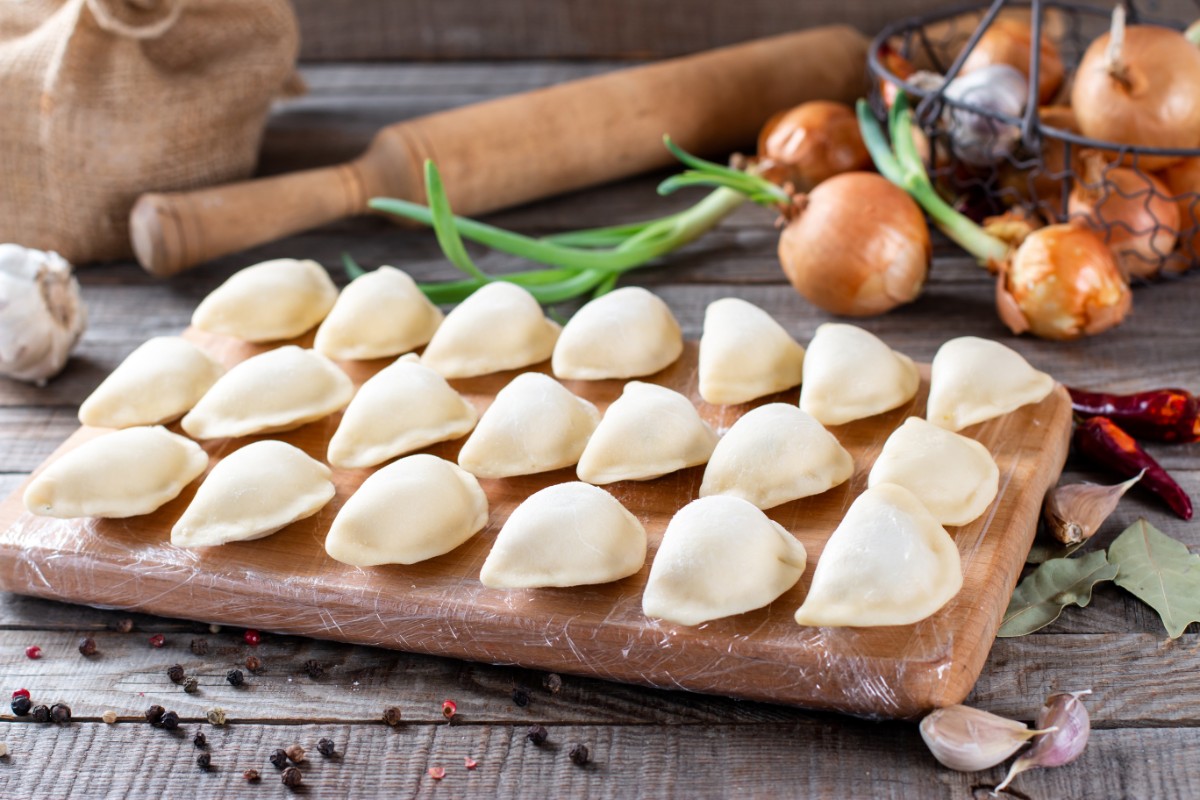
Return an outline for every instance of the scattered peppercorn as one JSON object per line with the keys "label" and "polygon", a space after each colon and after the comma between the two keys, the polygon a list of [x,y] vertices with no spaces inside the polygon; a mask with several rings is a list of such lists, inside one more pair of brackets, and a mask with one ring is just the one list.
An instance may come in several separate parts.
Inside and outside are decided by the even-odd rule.
{"label": "scattered peppercorn", "polygon": [[193,745],[198,748],[205,748],[207,745],[207,741],[206,736],[202,730],[197,730],[193,738]]}
{"label": "scattered peppercorn", "polygon": [[384,722],[390,726],[395,727],[399,725],[402,717],[401,711],[398,707],[393,706],[385,708],[382,717]]}
{"label": "scattered peppercorn", "polygon": [[430,777],[437,781],[442,780],[445,776],[446,772],[443,767],[430,767],[427,771]]}
{"label": "scattered peppercorn", "polygon": [[291,766],[283,770],[281,778],[282,783],[289,788],[294,788],[300,786],[303,780],[301,771],[297,767]]}
{"label": "scattered peppercorn", "polygon": [[304,671],[309,677],[315,680],[322,678],[325,674],[325,667],[323,663],[314,659],[308,659],[304,665]]}
{"label": "scattered peppercorn", "polygon": [[246,658],[245,666],[249,672],[256,674],[262,671],[263,667],[262,660],[257,656],[251,655]]}
{"label": "scattered peppercorn", "polygon": [[20,688],[12,692],[12,698],[15,698],[19,696],[22,696],[26,698],[30,698],[31,696],[30,692],[24,688]]}
{"label": "scattered peppercorn", "polygon": [[208,626],[210,633],[214,635],[221,632],[221,626],[217,624],[213,623]]}
{"label": "scattered peppercorn", "polygon": [[215,726],[223,726],[226,722],[226,715],[224,711],[221,707],[214,707],[206,712],[206,717],[209,723]]}
{"label": "scattered peppercorn", "polygon": [[243,774],[243,778],[248,782],[258,782],[261,776],[258,770],[252,768],[244,771]]}
{"label": "scattered peppercorn", "polygon": [[83,637],[78,644],[78,649],[81,654],[86,657],[89,657],[96,654],[97,650],[97,646],[93,637]]}
{"label": "scattered peppercorn", "polygon": [[282,770],[288,765],[288,759],[286,751],[282,749],[276,749],[269,757],[270,763],[277,769]]}
{"label": "scattered peppercorn", "polygon": [[102,717],[102,721],[108,724],[114,724],[117,720],[118,717],[116,712],[110,709],[103,712]]}
{"label": "scattered peppercorn", "polygon": [[515,705],[519,707],[525,707],[529,705],[530,697],[528,690],[523,687],[515,687],[512,692],[512,700]]}
{"label": "scattered peppercorn", "polygon": [[64,703],[56,703],[50,707],[50,716],[53,722],[60,724],[65,724],[70,722],[72,716],[70,707]]}
{"label": "scattered peppercorn", "polygon": [[294,763],[298,764],[306,761],[306,752],[304,748],[297,743],[286,748],[285,752],[288,758]]}
{"label": "scattered peppercorn", "polygon": [[335,744],[330,738],[320,738],[317,743],[317,750],[324,758],[332,758],[336,753]]}
{"label": "scattered peppercorn", "polygon": [[457,704],[452,700],[444,700],[442,706],[442,713],[447,719],[451,719],[457,714]]}
{"label": "scattered peppercorn", "polygon": [[243,637],[244,641],[249,645],[256,646],[261,642],[261,635],[258,630],[248,629],[244,632]]}
{"label": "scattered peppercorn", "polygon": [[196,693],[199,687],[198,680],[192,676],[186,679],[184,685],[184,691],[188,693]]}
{"label": "scattered peppercorn", "polygon": [[51,717],[49,706],[43,705],[36,705],[31,709],[30,714],[33,721],[39,723],[46,723],[50,721]]}
{"label": "scattered peppercorn", "polygon": [[190,643],[190,649],[193,654],[202,656],[208,653],[209,647],[208,640],[200,638],[202,639],[192,639]]}
{"label": "scattered peppercorn", "polygon": [[470,757],[465,755],[464,760],[464,765],[467,770],[474,770],[477,766],[478,762]]}
{"label": "scattered peppercorn", "polygon": [[25,650],[25,654],[27,658],[36,660],[42,657],[42,651],[40,647],[36,645],[30,645]]}
{"label": "scattered peppercorn", "polygon": [[177,712],[173,711],[166,711],[162,716],[160,723],[162,727],[168,730],[173,730],[178,728],[179,724],[179,718]]}
{"label": "scattered peppercorn", "polygon": [[145,713],[145,717],[148,722],[153,725],[158,725],[160,724],[165,713],[165,708],[157,704],[149,707]]}
{"label": "scattered peppercorn", "polygon": [[242,686],[245,682],[244,673],[238,669],[232,669],[227,673],[226,678],[227,682],[233,686]]}
{"label": "scattered peppercorn", "polygon": [[543,679],[543,686],[550,694],[557,694],[562,690],[563,682],[562,677],[555,673],[547,673]]}
{"label": "scattered peppercorn", "polygon": [[121,618],[112,623],[112,628],[116,631],[122,633],[128,633],[132,631],[134,626],[134,622],[131,618],[125,617],[126,618]]}
{"label": "scattered peppercorn", "polygon": [[168,668],[167,673],[168,678],[174,683],[179,684],[185,680],[185,672],[184,667],[180,664],[175,664]]}
{"label": "scattered peppercorn", "polygon": [[581,743],[576,743],[571,746],[568,754],[571,761],[578,766],[586,766],[590,760],[590,754],[586,745]]}
{"label": "scattered peppercorn", "polygon": [[155,634],[149,637],[149,644],[155,648],[162,648],[165,644],[165,636],[160,633],[159,634]]}
{"label": "scattered peppercorn", "polygon": [[33,705],[28,694],[16,695],[12,698],[11,705],[11,710],[16,716],[23,717],[29,715]]}
{"label": "scattered peppercorn", "polygon": [[539,746],[543,744],[548,739],[548,731],[544,726],[535,724],[530,726],[527,731],[526,738],[533,744]]}
{"label": "scattered peppercorn", "polygon": [[197,766],[202,770],[207,771],[211,765],[211,753],[205,752],[198,755],[196,759]]}

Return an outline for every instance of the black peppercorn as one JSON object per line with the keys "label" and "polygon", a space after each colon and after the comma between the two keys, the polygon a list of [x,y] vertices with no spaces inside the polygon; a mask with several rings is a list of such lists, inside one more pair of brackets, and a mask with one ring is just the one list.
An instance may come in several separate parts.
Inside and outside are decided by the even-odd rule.
{"label": "black peppercorn", "polygon": [[401,711],[398,707],[392,706],[384,709],[382,717],[384,722],[394,728],[400,724],[402,717]]}
{"label": "black peppercorn", "polygon": [[276,749],[269,757],[270,763],[277,769],[283,770],[288,765],[288,757],[286,751],[282,749]]}
{"label": "black peppercorn", "polygon": [[193,738],[193,743],[196,748],[205,748],[207,744],[206,736],[202,730],[197,730]]}
{"label": "black peppercorn", "polygon": [[255,769],[251,768],[244,771],[243,774],[243,778],[248,782],[257,782],[260,778],[260,773]]}
{"label": "black peppercorn", "polygon": [[285,769],[282,774],[281,780],[284,785],[290,788],[298,787],[302,782],[302,772],[296,767],[292,766]]}
{"label": "black peppercorn", "polygon": [[158,725],[160,724],[165,713],[165,709],[160,705],[151,705],[145,713],[145,717],[148,722],[153,725]]}
{"label": "black peppercorn", "polygon": [[202,639],[192,639],[190,643],[190,649],[193,654],[202,656],[208,653],[209,647],[208,640],[200,638]]}
{"label": "black peppercorn", "polygon": [[44,704],[42,705],[37,705],[32,708],[30,713],[33,721],[39,723],[45,723],[50,721],[51,717],[50,708]]}
{"label": "black peppercorn", "polygon": [[21,717],[28,716],[33,706],[31,699],[25,695],[18,695],[12,698],[11,705],[12,712],[17,716]]}
{"label": "black peppercorn", "polygon": [[93,656],[97,651],[97,646],[93,637],[85,637],[80,640],[78,647],[79,652],[84,656]]}
{"label": "black peppercorn", "polygon": [[258,674],[262,670],[263,666],[261,659],[257,656],[251,655],[247,657],[245,664],[246,668],[252,673]]}
{"label": "black peppercorn", "polygon": [[116,631],[122,633],[128,633],[132,631],[134,626],[134,622],[131,618],[125,617],[126,618],[121,618],[112,623],[112,628]]}
{"label": "black peppercorn", "polygon": [[206,771],[211,767],[211,754],[206,752],[198,755],[196,759],[196,762],[199,768]]}
{"label": "black peppercorn", "polygon": [[188,693],[194,693],[198,691],[198,680],[192,676],[191,678],[187,678],[184,684],[184,691]]}
{"label": "black peppercorn", "polygon": [[50,707],[50,717],[53,722],[61,724],[65,724],[71,722],[71,710],[69,706],[63,703],[56,703]]}
{"label": "black peppercorn", "polygon": [[543,677],[543,686],[550,694],[557,694],[561,691],[563,684],[562,678],[557,673],[549,673]]}
{"label": "black peppercorn", "polygon": [[167,673],[168,678],[174,683],[179,684],[185,680],[185,670],[181,664],[175,664],[168,668]]}
{"label": "black peppercorn", "polygon": [[548,731],[543,725],[533,725],[528,728],[526,737],[532,744],[539,746],[543,744],[548,739]]}
{"label": "black peppercorn", "polygon": [[589,751],[586,745],[581,743],[576,743],[571,746],[568,754],[571,761],[578,766],[584,766],[588,764],[590,759]]}
{"label": "black peppercorn", "polygon": [[309,677],[315,680],[322,678],[325,674],[325,665],[321,662],[314,659],[308,659],[304,665],[304,671]]}
{"label": "black peppercorn", "polygon": [[528,690],[523,687],[517,687],[513,689],[511,697],[514,704],[519,707],[525,707],[529,705],[530,697]]}
{"label": "black peppercorn", "polygon": [[179,727],[179,719],[178,714],[174,711],[166,711],[162,716],[160,723],[162,727],[168,730],[173,730]]}
{"label": "black peppercorn", "polygon": [[233,686],[241,686],[245,683],[244,674],[240,669],[232,669],[227,673],[226,678],[227,682]]}
{"label": "black peppercorn", "polygon": [[329,758],[334,756],[336,751],[334,742],[328,738],[320,738],[317,743],[317,751],[324,757]]}

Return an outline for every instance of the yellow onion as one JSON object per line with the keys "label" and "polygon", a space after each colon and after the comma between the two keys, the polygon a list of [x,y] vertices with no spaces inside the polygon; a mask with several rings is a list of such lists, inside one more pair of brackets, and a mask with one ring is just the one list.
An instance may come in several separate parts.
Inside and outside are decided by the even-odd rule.
{"label": "yellow onion", "polygon": [[1057,224],[1033,231],[1001,266],[997,279],[997,307],[1000,317],[1014,333],[1031,332],[1042,338],[1064,340],[1095,334],[1119,324],[1130,311],[1132,296],[1112,251],[1092,229],[1078,224]]}
{"label": "yellow onion", "polygon": [[798,212],[782,231],[777,251],[784,271],[797,291],[816,306],[836,314],[854,316],[879,314],[917,298],[926,277],[932,250],[928,229],[920,208],[908,194],[878,174],[853,171],[830,178],[794,204]]}
{"label": "yellow onion", "polygon": [[833,175],[871,168],[871,159],[863,143],[855,112],[847,105],[829,101],[811,101],[775,115],[761,130],[758,145],[758,162],[761,175],[778,184],[790,183],[798,191],[807,191]]}
{"label": "yellow onion", "polygon": [[1165,170],[1161,176],[1175,200],[1180,219],[1179,230],[1181,236],[1179,250],[1164,266],[1164,271],[1181,272],[1200,262],[1200,158],[1189,158],[1178,162]]}
{"label": "yellow onion", "polygon": [[1175,248],[1180,224],[1179,211],[1167,186],[1149,174],[1121,166],[1107,166],[1099,153],[1090,152],[1084,155],[1085,167],[1082,179],[1076,182],[1069,199],[1068,214],[1072,221],[1077,220],[1097,231],[1113,251],[1125,276],[1146,278],[1155,276]]}
{"label": "yellow onion", "polygon": [[[1032,37],[1032,27],[1027,21],[1010,18],[996,18],[970,52],[960,71],[961,75],[994,64],[1004,64],[1014,67],[1028,79],[1031,71]],[[1061,86],[1064,74],[1064,66],[1056,46],[1043,34],[1040,44],[1040,54],[1038,88],[1038,101],[1045,104],[1053,99]]]}
{"label": "yellow onion", "polygon": [[[1019,169],[1007,160],[1001,164],[1000,186],[1009,190],[1008,194],[1024,203],[1032,205],[1043,218],[1050,222],[1059,221],[1063,214],[1063,187],[1071,175],[1080,175],[1083,168],[1079,147],[1072,147],[1070,165],[1067,161],[1067,149],[1063,140],[1044,135],[1041,141],[1040,164],[1036,171],[1029,169]],[[1039,118],[1042,126],[1071,133],[1080,133],[1073,111],[1068,106],[1047,106],[1039,109]]]}
{"label": "yellow onion", "polygon": [[[1177,31],[1153,25],[1124,26],[1124,6],[1114,8],[1112,30],[1092,41],[1077,69],[1070,101],[1082,131],[1087,137],[1136,146],[1182,149],[1200,146],[1200,50]],[[1161,169],[1179,158],[1165,156],[1151,157],[1140,155],[1136,165],[1143,170]]]}

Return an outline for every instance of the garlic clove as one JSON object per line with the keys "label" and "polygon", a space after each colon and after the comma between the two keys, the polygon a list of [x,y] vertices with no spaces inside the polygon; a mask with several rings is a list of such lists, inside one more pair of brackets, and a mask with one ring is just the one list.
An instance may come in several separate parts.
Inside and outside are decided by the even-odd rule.
{"label": "garlic clove", "polygon": [[1103,523],[1114,511],[1123,495],[1146,474],[1144,470],[1137,475],[1124,482],[1112,486],[1087,483],[1070,484],[1056,487],[1047,494],[1043,510],[1043,517],[1049,530],[1055,539],[1065,545],[1079,544],[1092,537]]}
{"label": "garlic clove", "polygon": [[1003,762],[1040,731],[1031,730],[1024,724],[981,710],[962,705],[953,705],[934,711],[920,722],[920,733],[930,751],[941,764],[956,771],[973,772],[987,769]]}
{"label": "garlic clove", "polygon": [[41,386],[61,371],[86,326],[86,310],[81,300],[79,285],[68,262],[56,253],[25,248],[15,244],[0,244],[0,374]]}
{"label": "garlic clove", "polygon": [[1079,698],[1092,693],[1090,689],[1077,692],[1052,694],[1047,698],[1039,712],[1036,722],[1039,728],[1045,729],[1034,742],[1033,746],[1013,763],[1004,780],[994,791],[998,792],[1006,788],[1017,775],[1030,769],[1056,767],[1066,765],[1080,756],[1086,747],[1090,732],[1090,718],[1085,707]]}

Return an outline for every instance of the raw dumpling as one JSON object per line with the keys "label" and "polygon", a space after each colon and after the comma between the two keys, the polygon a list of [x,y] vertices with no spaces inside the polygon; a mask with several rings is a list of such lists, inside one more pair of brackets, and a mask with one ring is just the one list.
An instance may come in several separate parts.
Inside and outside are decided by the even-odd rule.
{"label": "raw dumpling", "polygon": [[954,431],[1003,415],[1025,405],[1040,402],[1053,391],[1056,382],[1050,376],[1035,369],[1017,352],[997,342],[976,337],[960,337],[946,342],[939,349],[932,363],[930,390],[927,408],[927,419],[935,425]]}
{"label": "raw dumpling", "polygon": [[935,613],[957,594],[962,584],[961,560],[955,543],[922,503],[908,490],[892,484],[880,484],[869,488],[854,501],[840,525],[828,539],[815,569],[810,590],[794,618],[800,625],[862,627],[912,624]]}
{"label": "raw dumpling", "polygon": [[643,611],[648,616],[688,626],[757,609],[770,603],[797,583],[806,565],[806,551],[800,542],[756,507],[737,497],[720,496],[697,499],[677,512],[668,525],[652,565],[643,595]]}
{"label": "raw dumpling", "polygon": [[653,384],[634,381],[627,384],[621,396],[610,405],[579,459],[577,474],[581,480],[594,484],[607,484],[622,480],[648,480],[688,467],[704,464],[712,454],[718,437],[687,398],[675,391]]}
{"label": "raw dumpling", "polygon": [[40,516],[67,518],[89,517],[122,518],[151,513],[179,495],[183,488],[202,473],[208,465],[208,456],[199,445],[160,426],[129,428],[97,437],[64,454],[52,462],[31,481],[24,494],[24,504],[30,513]]}
{"label": "raw dumpling", "polygon": [[190,410],[224,372],[220,364],[183,337],[153,337],[133,351],[97,388],[81,405],[78,416],[82,424],[97,427],[123,428],[169,422],[178,418]]}
{"label": "raw dumpling", "polygon": [[545,317],[537,301],[527,290],[510,283],[498,281],[487,284],[472,294],[450,313],[435,333],[421,357],[422,363],[448,378],[462,378],[521,368],[544,361],[550,357],[561,329],[557,324]]}
{"label": "raw dumpling", "polygon": [[320,323],[334,305],[339,291],[323,267],[313,260],[276,259],[245,268],[234,274],[201,302],[193,314],[192,323],[195,327],[209,332],[231,336],[250,342],[265,342],[295,338]]}
{"label": "raw dumpling", "polygon": [[739,404],[798,385],[801,381],[805,351],[769,314],[747,301],[731,297],[715,301],[707,307],[699,351],[699,393],[706,402],[714,404]]}
{"label": "raw dumpling", "polygon": [[839,425],[892,410],[911,400],[917,392],[920,382],[918,370],[910,358],[890,348],[874,335],[859,327],[842,323],[827,323],[819,326],[806,352],[799,407],[824,425]]}
{"label": "raw dumpling", "polygon": [[355,279],[345,287],[315,336],[314,349],[330,358],[342,360],[364,360],[400,355],[427,344],[444,318],[442,312],[426,298],[409,275],[391,266],[382,266]]}
{"label": "raw dumpling", "polygon": [[637,573],[646,561],[647,535],[639,520],[608,492],[585,483],[571,482],[549,487],[533,494],[514,510],[500,531],[480,573],[481,584],[492,588],[517,589],[600,584],[618,580]]}
{"label": "raw dumpling", "polygon": [[459,465],[480,478],[498,478],[537,473],[571,466],[577,462],[600,419],[600,413],[593,404],[573,394],[550,376],[540,373],[525,373],[518,376],[497,394],[493,403],[483,414],[476,429],[464,444],[458,458]]}
{"label": "raw dumpling", "polygon": [[756,408],[738,419],[717,445],[707,465],[699,493],[700,497],[715,495],[732,495],[743,499],[764,510],[792,500],[821,493],[848,480],[854,469],[853,458],[819,422],[790,403],[773,403]]}
{"label": "raw dumpling", "polygon": [[172,543],[181,547],[196,547],[220,545],[230,542],[258,539],[274,533],[294,522],[314,515],[335,496],[335,488],[330,479],[331,470],[296,447],[279,441],[267,440],[247,445],[220,460],[198,489],[196,495],[170,533]]}
{"label": "raw dumpling", "polygon": [[682,330],[664,301],[641,287],[625,287],[592,300],[579,309],[564,328],[553,353],[552,365],[554,374],[561,379],[595,380],[644,376],[658,372],[677,360],[683,351]]}
{"label": "raw dumpling", "polygon": [[197,439],[232,437],[289,430],[324,417],[345,407],[355,392],[352,382],[332,361],[310,350],[288,345],[254,356],[236,365],[220,378],[183,419],[181,424],[186,433]]}
{"label": "raw dumpling", "polygon": [[478,417],[474,407],[461,396],[436,372],[420,363],[415,355],[409,354],[397,360],[364,383],[345,411],[340,424],[329,443],[328,456],[330,464],[339,468],[366,468],[438,442],[459,438],[473,429]]}
{"label": "raw dumpling", "polygon": [[373,473],[349,499],[335,517],[325,542],[326,552],[335,560],[354,566],[364,567],[385,564],[413,564],[452,551],[483,528],[488,518],[488,500],[474,476],[445,460],[429,454],[416,454],[399,460]]}
{"label": "raw dumpling", "polygon": [[986,447],[974,440],[943,429],[917,417],[910,417],[892,433],[885,443],[870,473],[868,486],[888,483],[901,486],[913,493],[942,525],[958,526],[967,524],[981,515],[997,496],[1000,471]]}

